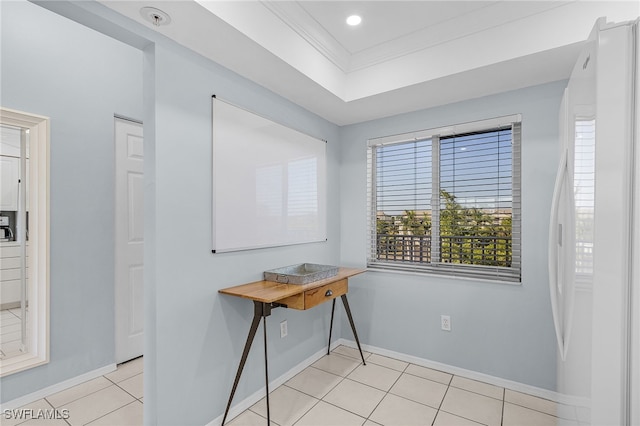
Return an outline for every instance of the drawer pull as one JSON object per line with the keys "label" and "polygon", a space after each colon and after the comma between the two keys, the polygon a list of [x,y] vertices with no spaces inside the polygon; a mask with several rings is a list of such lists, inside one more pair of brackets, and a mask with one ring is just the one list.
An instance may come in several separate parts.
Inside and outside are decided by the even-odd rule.
{"label": "drawer pull", "polygon": [[333,295],[333,293],[331,289],[330,289],[326,291],[325,296],[325,297],[329,297]]}

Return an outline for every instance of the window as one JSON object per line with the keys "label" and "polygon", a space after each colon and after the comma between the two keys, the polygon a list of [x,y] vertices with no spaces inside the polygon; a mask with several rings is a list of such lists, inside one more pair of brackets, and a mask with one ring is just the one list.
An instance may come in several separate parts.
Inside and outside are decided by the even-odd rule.
{"label": "window", "polygon": [[593,269],[594,212],[595,202],[594,196],[595,188],[595,120],[591,117],[576,117],[574,125],[575,144],[573,181],[574,185],[575,219],[575,273],[578,279],[592,279]]}
{"label": "window", "polygon": [[370,140],[368,150],[368,204],[369,241],[368,266],[372,268],[423,272],[520,282],[520,115],[442,128]]}

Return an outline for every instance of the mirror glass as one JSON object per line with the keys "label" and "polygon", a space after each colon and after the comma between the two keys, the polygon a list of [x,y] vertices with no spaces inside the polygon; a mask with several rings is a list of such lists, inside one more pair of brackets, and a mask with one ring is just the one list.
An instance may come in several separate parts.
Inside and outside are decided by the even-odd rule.
{"label": "mirror glass", "polygon": [[0,129],[0,320],[0,359],[6,359],[28,352],[27,326],[28,318],[28,278],[27,257],[28,235],[28,178],[28,145],[29,133],[28,129],[1,124]]}

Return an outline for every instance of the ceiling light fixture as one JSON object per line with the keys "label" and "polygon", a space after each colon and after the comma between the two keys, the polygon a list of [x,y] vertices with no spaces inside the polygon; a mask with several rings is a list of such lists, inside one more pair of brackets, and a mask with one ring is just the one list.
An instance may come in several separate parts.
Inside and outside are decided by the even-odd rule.
{"label": "ceiling light fixture", "polygon": [[163,11],[153,7],[144,7],[140,9],[140,13],[143,18],[155,26],[167,25],[171,23],[171,19],[169,15]]}
{"label": "ceiling light fixture", "polygon": [[356,26],[360,24],[362,20],[362,18],[358,15],[350,15],[346,20],[347,24],[351,26]]}

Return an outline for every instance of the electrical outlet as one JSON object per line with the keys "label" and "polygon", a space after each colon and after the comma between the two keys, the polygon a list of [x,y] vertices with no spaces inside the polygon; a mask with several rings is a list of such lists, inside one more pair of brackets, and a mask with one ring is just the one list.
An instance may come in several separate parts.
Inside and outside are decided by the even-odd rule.
{"label": "electrical outlet", "polygon": [[282,339],[288,335],[288,331],[287,320],[285,320],[280,323],[280,335]]}
{"label": "electrical outlet", "polygon": [[445,331],[451,331],[451,321],[450,316],[446,315],[441,315],[441,329]]}

